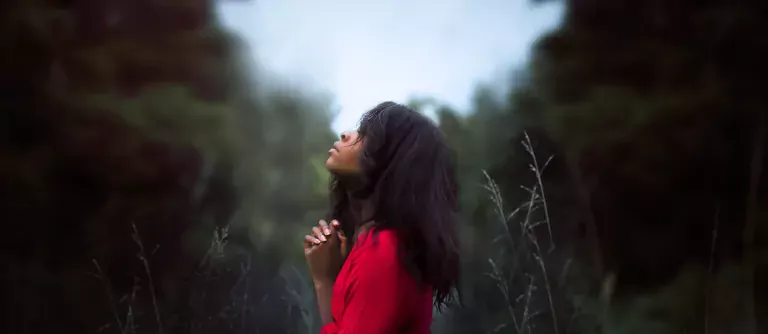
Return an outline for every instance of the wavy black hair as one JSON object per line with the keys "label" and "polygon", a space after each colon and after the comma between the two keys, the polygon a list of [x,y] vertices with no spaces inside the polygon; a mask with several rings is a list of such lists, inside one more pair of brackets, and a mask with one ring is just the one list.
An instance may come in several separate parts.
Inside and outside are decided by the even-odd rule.
{"label": "wavy black hair", "polygon": [[[459,242],[456,230],[458,211],[457,195],[458,188],[454,172],[453,151],[449,148],[441,131],[430,119],[406,106],[391,102],[383,102],[363,115],[358,131],[363,144],[360,160],[362,173],[356,178],[357,182],[345,182],[349,176],[333,175],[331,182],[331,218],[340,220],[344,233],[351,235],[360,224],[372,221],[377,230],[395,230],[398,236],[401,260],[411,274],[421,282],[431,286],[434,294],[434,303],[438,310],[454,299],[454,290],[457,286],[460,273]],[[361,208],[355,207],[361,200],[367,202],[371,210],[365,217],[360,216]]]}

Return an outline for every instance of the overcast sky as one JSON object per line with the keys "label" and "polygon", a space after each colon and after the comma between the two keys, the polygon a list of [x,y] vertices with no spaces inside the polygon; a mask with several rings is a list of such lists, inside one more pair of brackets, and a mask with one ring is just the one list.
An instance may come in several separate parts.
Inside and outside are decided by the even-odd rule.
{"label": "overcast sky", "polygon": [[340,112],[332,125],[336,132],[354,128],[361,114],[381,101],[388,100],[405,103],[410,96],[418,95],[434,97],[462,111],[467,109],[475,84],[480,81],[499,80],[513,66],[520,66],[527,56],[530,45],[542,33],[556,26],[560,19],[562,8],[561,4],[532,5],[530,0],[252,0],[248,1],[224,1],[220,11],[225,24],[241,35],[254,49],[254,54],[261,66],[293,82],[330,92]]}

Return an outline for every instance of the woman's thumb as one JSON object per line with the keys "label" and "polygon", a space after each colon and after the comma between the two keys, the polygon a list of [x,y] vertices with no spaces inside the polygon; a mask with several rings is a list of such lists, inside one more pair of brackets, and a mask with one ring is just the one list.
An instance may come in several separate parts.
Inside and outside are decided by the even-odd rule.
{"label": "woman's thumb", "polygon": [[331,225],[335,228],[337,236],[340,242],[342,256],[346,256],[348,253],[348,239],[346,235],[344,233],[338,220],[333,220]]}
{"label": "woman's thumb", "polygon": [[343,246],[346,243],[347,239],[345,235],[344,234],[339,221],[334,219],[331,223],[331,224],[333,228],[336,232],[338,238]]}
{"label": "woman's thumb", "polygon": [[347,242],[347,238],[343,232],[344,231],[337,231],[337,233],[338,237],[342,244],[345,244]]}
{"label": "woman's thumb", "polygon": [[340,249],[342,257],[346,258],[349,253],[349,249],[348,240],[344,233],[338,230],[337,234],[340,242]]}

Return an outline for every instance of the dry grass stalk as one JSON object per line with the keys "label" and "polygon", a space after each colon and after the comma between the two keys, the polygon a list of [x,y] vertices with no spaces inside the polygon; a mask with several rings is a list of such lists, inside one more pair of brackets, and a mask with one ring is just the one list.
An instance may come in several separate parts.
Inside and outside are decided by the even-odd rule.
{"label": "dry grass stalk", "polygon": [[[499,187],[487,172],[483,171],[486,178],[486,183],[484,187],[490,194],[490,198],[494,205],[494,210],[505,231],[505,236],[514,252],[512,256],[511,273],[513,277],[517,274],[522,254],[540,269],[542,275],[554,332],[559,333],[557,319],[551,287],[545,262],[544,253],[536,236],[535,228],[541,225],[546,225],[549,237],[550,248],[547,253],[551,252],[555,246],[542,178],[543,172],[551,160],[551,155],[543,165],[538,163],[530,137],[525,132],[525,139],[522,143],[534,162],[528,164],[536,179],[536,185],[531,188],[522,187],[530,194],[529,200],[509,214],[505,213],[503,199]],[[510,295],[511,291],[510,284],[501,266],[489,258],[492,272],[487,275],[495,281],[507,304],[507,309],[514,326],[516,333],[532,333],[531,319],[537,315],[538,311],[532,311],[530,307],[536,288],[534,276],[526,273],[528,284],[523,294],[513,300]],[[518,222],[520,240],[515,240],[515,234],[510,228],[510,223],[523,209],[527,214]],[[540,207],[544,209],[544,221],[533,221],[533,213]],[[507,324],[503,324],[494,329],[498,332]],[[517,307],[522,307],[522,314],[518,315]],[[527,252],[528,244],[532,248]]]}

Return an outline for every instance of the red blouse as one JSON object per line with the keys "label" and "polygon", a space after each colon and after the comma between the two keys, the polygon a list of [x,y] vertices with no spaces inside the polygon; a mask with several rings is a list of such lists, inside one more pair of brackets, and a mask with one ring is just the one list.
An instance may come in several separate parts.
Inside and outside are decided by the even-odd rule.
{"label": "red blouse", "polygon": [[395,231],[378,231],[374,234],[372,229],[364,235],[359,236],[357,242],[351,251],[335,282],[332,294],[331,309],[333,321],[322,328],[321,334],[429,334],[432,317],[432,289],[428,286],[420,286],[401,263],[397,251],[398,243]]}

